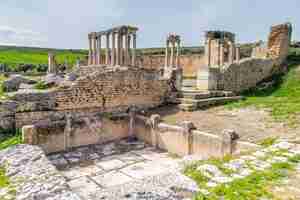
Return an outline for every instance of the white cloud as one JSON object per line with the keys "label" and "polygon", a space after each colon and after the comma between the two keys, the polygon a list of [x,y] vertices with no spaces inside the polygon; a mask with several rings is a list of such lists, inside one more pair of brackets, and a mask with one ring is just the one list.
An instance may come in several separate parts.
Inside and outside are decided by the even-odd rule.
{"label": "white cloud", "polygon": [[41,45],[46,43],[47,42],[47,38],[43,37],[43,35],[41,33],[32,31],[32,30],[21,29],[13,27],[7,26],[1,26],[0,24],[0,40],[2,45],[13,45],[32,46],[41,46]]}

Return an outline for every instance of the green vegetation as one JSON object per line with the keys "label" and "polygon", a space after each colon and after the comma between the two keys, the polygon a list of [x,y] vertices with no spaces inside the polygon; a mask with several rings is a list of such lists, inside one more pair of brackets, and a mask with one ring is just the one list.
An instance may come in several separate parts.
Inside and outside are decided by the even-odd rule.
{"label": "green vegetation", "polygon": [[234,108],[238,108],[250,106],[254,106],[258,108],[266,108],[271,111],[271,115],[273,116],[275,120],[280,121],[286,122],[290,125],[293,126],[297,124],[299,120],[296,115],[300,113],[300,50],[297,51],[293,50],[289,57],[289,64],[288,68],[289,70],[287,74],[283,75],[274,75],[271,79],[275,83],[270,87],[263,89],[256,89],[248,91],[242,94],[247,98],[241,101],[227,104],[227,107],[231,109]]}
{"label": "green vegetation", "polygon": [[278,137],[269,137],[265,139],[263,139],[263,140],[259,142],[259,146],[260,145],[264,147],[268,147],[274,144],[275,144],[276,140],[277,142]]}
{"label": "green vegetation", "polygon": [[287,172],[293,170],[293,165],[287,162],[282,163],[276,163],[271,165],[273,166],[269,169],[264,171],[257,171],[247,177],[243,179],[238,179],[228,184],[222,184],[216,187],[211,190],[209,195],[204,195],[200,194],[195,200],[217,200],[221,197],[225,200],[237,200],[260,199],[264,198],[271,199],[276,199],[270,191],[269,193],[268,187],[279,182],[283,178],[288,176]]}
{"label": "green vegetation", "polygon": [[40,90],[44,90],[49,88],[47,84],[43,81],[39,81],[39,82],[35,84],[34,88]]}
{"label": "green vegetation", "polygon": [[74,65],[78,57],[82,59],[87,55],[87,51],[83,50],[64,50],[54,49],[38,48],[22,47],[0,46],[0,63],[7,65],[10,71],[22,71],[24,67],[22,64],[26,64],[35,65],[35,68],[30,70],[41,71],[45,71],[47,68],[41,65],[47,65],[48,61],[48,54],[50,51],[56,54],[56,59],[59,64],[63,64],[67,62],[69,66]]}
{"label": "green vegetation", "polygon": [[0,168],[0,188],[3,188],[8,186],[9,185],[9,181],[7,177],[5,175],[5,169],[1,167]]}
{"label": "green vegetation", "polygon": [[[240,200],[273,199],[280,199],[274,196],[270,189],[270,188],[276,184],[280,184],[280,181],[284,178],[288,177],[295,170],[295,166],[300,162],[300,155],[289,157],[288,162],[273,163],[270,168],[262,171],[255,171],[250,175],[244,178],[236,179],[229,183],[225,184],[221,184],[215,187],[211,188],[207,187],[206,184],[209,180],[209,179],[194,168],[200,164],[189,166],[185,169],[185,174],[190,177],[197,182],[200,188],[205,189],[210,193],[208,194],[204,194],[200,193],[196,196],[195,200],[217,200],[221,199],[228,200]],[[224,161],[224,159],[217,160],[216,158],[214,161],[209,161],[207,162],[217,164],[218,168]],[[229,159],[227,158],[225,160]]]}
{"label": "green vegetation", "polygon": [[0,101],[6,99],[7,99],[7,97],[3,89],[2,85],[3,83],[6,79],[6,77],[5,76],[0,74]]}
{"label": "green vegetation", "polygon": [[22,137],[21,132],[18,128],[15,133],[13,131],[9,131],[7,134],[7,131],[2,130],[2,132],[0,129],[0,150],[22,143]]}
{"label": "green vegetation", "polygon": [[229,175],[233,173],[233,171],[223,166],[224,163],[228,162],[234,158],[230,155],[227,155],[220,159],[221,158],[211,158],[207,160],[201,160],[194,163],[188,166],[184,169],[184,174],[185,174],[190,177],[197,182],[200,188],[205,188],[208,180],[208,178],[203,175],[196,170],[198,166],[205,164],[215,165],[216,166],[225,174]]}

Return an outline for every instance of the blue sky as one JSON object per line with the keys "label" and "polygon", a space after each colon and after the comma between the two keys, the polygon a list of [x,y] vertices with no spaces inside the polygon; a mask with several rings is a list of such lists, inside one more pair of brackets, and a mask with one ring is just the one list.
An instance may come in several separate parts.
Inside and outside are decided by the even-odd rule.
{"label": "blue sky", "polygon": [[163,46],[167,33],[174,32],[182,36],[184,46],[194,46],[202,44],[205,30],[228,30],[237,34],[237,40],[240,42],[256,41],[261,39],[266,40],[271,25],[288,21],[292,22],[294,26],[293,40],[300,38],[300,31],[297,27],[300,22],[300,0],[150,0],[152,1],[144,0],[0,0],[0,6],[1,10],[0,17],[0,44],[35,46],[58,48],[87,48],[88,44],[87,39],[88,32],[104,30],[114,26],[126,24],[134,25],[139,27],[138,38],[138,47],[152,47]]}

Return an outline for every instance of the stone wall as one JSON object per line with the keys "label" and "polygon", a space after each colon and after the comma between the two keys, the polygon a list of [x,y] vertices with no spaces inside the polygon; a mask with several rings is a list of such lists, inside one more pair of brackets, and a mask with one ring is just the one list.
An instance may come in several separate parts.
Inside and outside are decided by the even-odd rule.
{"label": "stone wall", "polygon": [[274,59],[279,59],[279,63],[283,62],[286,58],[288,54],[289,46],[291,42],[292,27],[290,23],[285,23],[287,24],[282,24],[274,26],[271,27],[271,32],[268,39],[268,57]]}
{"label": "stone wall", "polygon": [[84,146],[94,144],[101,144],[125,138],[129,136],[129,121],[128,116],[112,118],[99,114],[84,116],[76,116],[69,114],[63,119],[56,121],[49,121],[47,120],[38,122],[33,125],[23,126],[22,130],[24,143],[33,145],[37,145],[41,147],[46,153],[50,153],[64,151],[71,149],[73,147]]}
{"label": "stone wall", "polygon": [[194,128],[193,124],[190,122],[183,122],[181,126],[174,125],[170,125],[159,122],[159,115],[152,115],[151,118],[144,117],[139,115],[136,120],[135,133],[139,139],[145,141],[153,146],[167,151],[173,154],[181,156],[194,155],[201,158],[206,159],[212,157],[221,157],[228,154],[232,154],[239,153],[245,150],[252,150],[258,148],[258,146],[245,142],[238,141],[238,136],[232,131],[226,130],[219,136],[203,132]]}
{"label": "stone wall", "polygon": [[203,132],[196,130],[191,122],[183,122],[181,126],[170,125],[160,122],[160,117],[157,115],[153,115],[149,118],[139,115],[134,115],[134,120],[132,126],[130,126],[130,115],[126,115],[111,117],[99,114],[84,116],[77,116],[67,115],[67,117],[58,121],[40,121],[32,125],[23,127],[22,131],[23,135],[23,139],[25,143],[39,146],[47,153],[65,151],[73,147],[84,146],[94,144],[103,144],[107,142],[119,140],[131,136],[131,133],[135,135],[141,140],[159,149],[165,150],[171,153],[181,156],[192,155],[196,155],[203,158],[218,157],[243,151],[244,149],[249,150],[257,148],[256,145],[238,141],[238,136],[232,131],[226,130],[219,136]]}
{"label": "stone wall", "polygon": [[170,91],[170,88],[166,79],[162,79],[157,71],[139,68],[123,68],[118,68],[110,69],[103,72],[101,71],[90,74],[75,81],[70,87],[60,88],[55,91],[55,103],[56,105],[55,110],[64,110],[90,108],[97,108],[102,111],[125,110],[131,105],[135,105],[139,107],[146,108],[153,107],[162,104]]}
{"label": "stone wall", "polygon": [[11,130],[15,128],[15,112],[17,105],[15,102],[11,101],[7,101],[5,102],[0,102],[0,130]]}
{"label": "stone wall", "polygon": [[[11,97],[14,103],[13,107],[8,109],[9,102],[0,104],[0,128],[5,129],[9,127],[14,127],[21,128],[22,126],[34,124],[42,120],[54,121],[63,119],[68,114],[80,116],[89,114],[109,112],[114,113],[126,113],[129,107],[134,105],[140,109],[146,109],[160,105],[166,102],[171,96],[173,85],[171,80],[163,79],[158,71],[149,69],[137,68],[116,67],[112,68],[108,67],[91,66],[77,68],[73,73],[80,77],[73,81],[67,81],[58,87],[51,90],[41,91],[31,91],[19,92]],[[86,76],[79,76],[86,73]]]}
{"label": "stone wall", "polygon": [[[205,65],[205,61],[204,54],[189,54],[185,55],[181,55],[180,58],[180,64],[183,69],[183,75],[187,77],[188,76],[196,76],[197,74],[198,69]],[[144,56],[138,58],[137,61],[138,66],[142,66],[146,68],[153,69],[163,69],[165,64],[165,56],[163,55],[142,55]]]}
{"label": "stone wall", "polygon": [[[254,87],[260,82],[276,73],[284,72],[285,68],[283,65],[288,55],[288,51],[290,42],[291,30],[291,24],[283,24],[281,25],[271,27],[271,32],[269,38],[267,52],[266,56],[263,56],[254,52],[254,56],[258,55],[258,57],[247,58],[243,59],[238,62],[228,63],[213,70],[209,68],[209,74],[207,79],[206,79],[209,90],[224,90],[238,92],[244,91]],[[202,81],[201,84],[205,84],[205,81]],[[266,52],[265,50],[262,52]]]}
{"label": "stone wall", "polygon": [[212,87],[217,87],[217,89],[222,90],[230,91],[239,92],[255,87],[259,82],[268,77],[272,75],[276,64],[272,59],[247,58],[242,60],[238,63],[234,63],[229,65],[225,65],[225,67],[220,69],[219,74],[217,74],[218,78],[212,80],[215,84],[217,79],[217,83]]}

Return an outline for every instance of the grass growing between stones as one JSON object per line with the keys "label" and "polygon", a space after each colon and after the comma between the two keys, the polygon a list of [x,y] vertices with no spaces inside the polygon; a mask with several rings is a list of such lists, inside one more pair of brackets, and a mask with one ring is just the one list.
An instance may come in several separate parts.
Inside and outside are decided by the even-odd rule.
{"label": "grass growing between stones", "polygon": [[270,168],[262,171],[255,171],[250,175],[244,178],[233,180],[232,182],[225,184],[221,184],[213,188],[207,188],[206,184],[208,180],[204,175],[192,168],[186,168],[185,174],[195,180],[198,184],[200,188],[205,188],[210,194],[205,194],[199,193],[195,198],[195,200],[217,200],[221,199],[228,200],[245,200],[268,199],[273,199],[278,200],[281,198],[274,196],[270,189],[273,185],[280,184],[281,180],[288,177],[294,170],[296,164],[300,162],[300,155],[289,157],[288,162],[273,163]]}
{"label": "grass growing between stones", "polygon": [[247,92],[243,94],[246,98],[244,100],[227,104],[226,107],[230,109],[245,107],[249,106],[253,106],[257,108],[264,108],[270,110],[273,118],[277,121],[287,122],[291,126],[296,126],[299,121],[298,115],[300,112],[300,62],[294,62],[289,65],[289,72],[284,75],[279,75],[273,76],[272,80],[275,84],[272,85],[272,86],[262,90],[257,89]]}
{"label": "grass growing between stones", "polygon": [[274,144],[275,144],[275,142],[279,139],[276,137],[270,137],[266,138],[259,142],[259,146],[260,145],[263,147],[268,147]]}
{"label": "grass growing between stones", "polygon": [[0,168],[0,188],[3,188],[8,186],[9,185],[9,181],[8,177],[5,176],[5,169],[1,167]]}
{"label": "grass growing between stones", "polygon": [[223,166],[224,163],[229,162],[229,161],[234,158],[230,155],[227,155],[222,158],[218,159],[219,158],[213,158],[206,160],[201,160],[196,162],[192,164],[187,166],[184,170],[184,174],[185,174],[197,182],[200,188],[202,187],[206,187],[206,183],[210,180],[202,174],[200,173],[196,170],[198,166],[205,164],[209,164],[217,166],[224,174],[229,175],[233,173],[233,171]]}
{"label": "grass growing between stones", "polygon": [[40,90],[45,90],[49,88],[45,82],[43,81],[39,81],[39,82],[35,84],[34,88]]}
{"label": "grass growing between stones", "polygon": [[0,101],[3,100],[7,99],[7,96],[4,91],[2,86],[3,82],[7,79],[5,76],[0,74]]}
{"label": "grass growing between stones", "polygon": [[16,132],[17,133],[7,133],[9,134],[2,133],[3,135],[3,137],[0,137],[0,150],[6,149],[6,148],[17,145],[17,144],[21,144],[22,142],[22,137],[21,132],[18,128]]}

